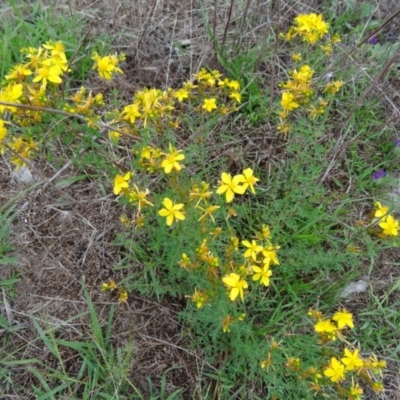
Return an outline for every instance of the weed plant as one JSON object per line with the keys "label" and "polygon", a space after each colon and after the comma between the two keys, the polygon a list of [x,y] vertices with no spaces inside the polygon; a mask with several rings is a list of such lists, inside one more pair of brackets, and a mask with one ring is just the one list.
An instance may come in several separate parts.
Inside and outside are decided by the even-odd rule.
{"label": "weed plant", "polygon": [[[397,245],[398,223],[387,204],[379,201],[375,183],[370,177],[376,167],[385,169],[396,156],[395,144],[388,151],[389,133],[376,134],[380,121],[380,104],[371,102],[352,111],[352,100],[366,89],[367,83],[361,79],[351,83],[351,71],[332,70],[332,61],[340,55],[340,34],[334,33],[321,14],[298,14],[289,30],[278,38],[292,59],[284,72],[286,78],[270,90],[268,101],[255,101],[263,96],[263,89],[247,74],[244,80],[233,60],[222,60],[230,76],[204,68],[177,88],[144,88],[136,92],[128,105],[87,88],[69,89],[69,82],[83,79],[89,59],[76,58],[77,43],[59,41],[55,36],[24,46],[6,62],[14,65],[5,73],[0,93],[0,140],[2,152],[16,168],[31,166],[35,156],[54,161],[51,149],[58,139],[67,149],[75,165],[98,180],[121,204],[120,230],[114,242],[121,250],[121,262],[114,267],[125,272],[125,279],[104,281],[99,291],[116,293],[121,307],[127,306],[131,291],[160,300],[168,295],[182,302],[181,320],[196,349],[201,349],[205,361],[216,368],[204,374],[200,383],[203,396],[215,397],[217,391],[242,398],[309,398],[313,396],[360,399],[367,387],[378,393],[384,389],[381,378],[386,362],[364,351],[362,335],[350,312],[340,305],[340,288],[357,274],[360,264],[374,257],[380,249]],[[105,333],[100,328],[92,301],[86,292],[92,331],[91,343],[61,340],[35,322],[39,337],[63,367],[60,345],[79,352],[82,366],[77,376],[69,378],[66,370],[56,371],[30,360],[26,362],[39,383],[32,391],[40,398],[111,398],[127,392],[134,398],[142,396],[126,377],[131,355],[129,346],[117,353],[109,339],[114,307]],[[233,130],[236,120],[251,128],[262,117],[269,116],[273,128],[271,144],[285,156],[265,169],[255,159],[236,157],[234,144],[241,133]],[[124,54],[105,54],[93,51],[90,61],[100,78],[110,81],[123,71]],[[348,159],[342,162],[343,173],[325,182],[331,166],[328,154],[347,140]],[[372,149],[386,136],[378,151],[386,156],[384,160],[375,155],[376,165],[367,167],[361,148]],[[360,206],[369,208],[370,213],[354,219]],[[357,129],[339,128],[344,120]],[[232,147],[234,161],[227,156],[226,146]],[[337,130],[339,138],[325,133]],[[215,388],[204,379],[215,380]],[[2,366],[16,361],[4,360]]]}

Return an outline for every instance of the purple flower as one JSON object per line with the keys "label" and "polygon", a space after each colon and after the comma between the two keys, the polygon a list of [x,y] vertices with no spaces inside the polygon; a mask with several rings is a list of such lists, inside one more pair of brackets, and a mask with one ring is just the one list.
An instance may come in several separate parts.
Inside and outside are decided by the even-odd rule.
{"label": "purple flower", "polygon": [[368,41],[369,44],[373,45],[377,44],[378,40],[376,36],[372,36]]}
{"label": "purple flower", "polygon": [[372,174],[373,179],[375,180],[379,180],[381,178],[385,177],[387,174],[387,172],[382,169],[381,169],[377,171]]}
{"label": "purple flower", "polygon": [[398,139],[397,141],[396,139],[395,146],[396,147],[400,147],[400,139]]}

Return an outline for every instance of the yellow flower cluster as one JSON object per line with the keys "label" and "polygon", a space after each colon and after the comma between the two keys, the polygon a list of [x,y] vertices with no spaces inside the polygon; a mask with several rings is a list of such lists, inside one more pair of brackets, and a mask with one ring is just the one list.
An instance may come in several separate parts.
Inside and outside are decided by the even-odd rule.
{"label": "yellow flower cluster", "polygon": [[182,112],[183,103],[192,102],[195,107],[198,103],[197,111],[210,113],[214,111],[224,114],[237,110],[237,106],[241,101],[240,86],[239,82],[223,77],[221,73],[215,70],[208,73],[205,69],[201,69],[198,73],[193,76],[193,81],[187,81],[179,88],[175,90],[170,88],[164,91],[152,88],[138,91],[135,95],[132,103],[125,106],[123,110],[118,112],[117,122],[123,122],[128,123],[131,128],[137,125],[145,127],[151,122],[157,128],[163,129],[163,120],[169,121],[169,126],[176,127],[180,125],[180,119],[174,116],[174,111]]}
{"label": "yellow flower cluster", "polygon": [[[329,386],[329,382],[336,383],[341,383],[340,386],[334,386],[344,398],[356,400],[361,399],[363,391],[358,382],[361,380],[368,384],[374,391],[378,392],[383,389],[382,383],[377,381],[377,375],[381,375],[383,370],[386,366],[386,362],[382,360],[378,360],[375,355],[365,358],[360,357],[360,349],[350,349],[348,345],[343,348],[342,356],[338,356],[337,352],[329,351],[326,346],[324,354],[329,357],[329,361],[326,361],[320,370],[314,367],[302,372],[299,362],[297,370],[305,379],[311,378],[312,382],[310,384],[311,388],[317,392],[322,390],[323,386]],[[347,327],[354,328],[353,315],[345,309],[337,311],[331,318],[324,318],[322,312],[311,309],[308,313],[315,321],[314,328],[318,335],[321,343],[324,347],[329,341],[339,339],[347,344],[348,342],[343,336],[342,332]],[[351,386],[347,386],[341,382],[351,379]],[[326,378],[325,382],[323,376]]]}
{"label": "yellow flower cluster", "polygon": [[22,51],[29,60],[24,66],[26,70],[23,74],[18,74],[15,70],[8,75],[9,79],[16,81],[23,75],[25,80],[27,70],[32,70],[34,77],[32,83],[41,83],[41,89],[45,90],[49,82],[56,85],[62,83],[62,75],[68,71],[68,67],[67,58],[64,51],[64,46],[61,41],[55,42],[50,41],[37,49],[33,48],[22,49]]}
{"label": "yellow flower cluster", "polygon": [[[328,105],[328,101],[319,97],[313,106],[310,103],[319,88],[313,87],[312,82],[314,71],[310,65],[304,64],[299,69],[295,69],[289,72],[290,80],[283,82],[279,85],[283,90],[281,97],[279,113],[280,121],[277,127],[278,132],[287,135],[291,129],[291,125],[287,120],[288,115],[294,111],[303,107],[309,106],[307,110],[312,120],[325,113],[325,109]],[[317,42],[327,35],[329,26],[320,14],[311,13],[298,15],[295,19],[293,24],[286,34],[280,35],[287,40],[291,40],[298,37],[308,44],[313,44]],[[344,84],[341,80],[335,80],[326,84],[322,92],[332,95],[336,94]],[[323,52],[327,55],[331,54],[332,50],[332,45],[340,42],[340,37],[335,34],[332,38],[328,38],[326,42],[320,46]],[[302,53],[291,53],[292,60],[297,64],[302,58]]]}
{"label": "yellow flower cluster", "polygon": [[164,170],[165,174],[169,174],[172,172],[179,173],[184,167],[180,162],[184,160],[185,156],[182,151],[183,150],[178,150],[170,144],[167,152],[162,151],[162,149],[153,147],[149,145],[144,146],[140,150],[135,152],[138,157],[138,164],[145,170],[152,173],[158,171]]}
{"label": "yellow flower cluster", "polygon": [[[268,287],[270,283],[270,278],[272,274],[271,266],[275,265],[279,265],[279,260],[277,255],[277,251],[280,247],[271,243],[269,239],[269,227],[264,226],[258,237],[263,239],[261,245],[256,239],[248,240],[243,240],[242,245],[246,248],[242,255],[244,261],[242,265],[238,268],[237,272],[232,272],[223,276],[222,280],[229,292],[229,297],[231,301],[235,301],[237,297],[240,297],[243,302],[244,298],[244,290],[248,288],[246,277],[250,275],[253,281],[257,281],[263,286]],[[268,237],[265,236],[268,231]]]}
{"label": "yellow flower cluster", "polygon": [[223,172],[221,175],[221,180],[220,185],[216,192],[216,193],[221,194],[225,194],[227,203],[232,202],[236,194],[243,195],[247,189],[250,189],[253,194],[255,194],[254,186],[259,180],[258,178],[254,177],[252,169],[248,168],[244,170],[242,174],[236,175],[233,177],[228,173]]}
{"label": "yellow flower cluster", "polygon": [[92,69],[96,69],[100,77],[110,81],[116,73],[122,74],[124,72],[118,67],[118,63],[125,60],[125,55],[122,53],[118,55],[117,54],[104,56],[103,57],[99,56],[97,52],[94,52],[92,59],[95,63]]}
{"label": "yellow flower cluster", "polygon": [[337,93],[341,88],[343,86],[344,82],[340,80],[333,80],[335,81],[328,82],[325,87],[324,90],[324,92],[329,93],[327,94],[333,95]]}
{"label": "yellow flower cluster", "polygon": [[147,145],[143,147],[138,151],[135,151],[135,153],[138,157],[139,161],[138,162],[140,166],[144,169],[149,172],[154,172],[161,169],[161,165],[162,161],[163,153],[161,149],[150,146],[151,145]]}
{"label": "yellow flower cluster", "polygon": [[[49,41],[38,48],[29,47],[21,50],[27,60],[24,63],[18,64],[12,67],[10,71],[5,75],[5,79],[0,90],[0,101],[17,104],[25,103],[31,106],[42,107],[47,105],[47,90],[49,86],[56,87],[62,82],[62,78],[65,72],[68,72],[67,58],[64,51],[64,47],[62,43]],[[20,137],[11,139],[7,142],[7,131],[5,130],[4,121],[0,121],[0,152],[5,153],[5,143],[12,150],[11,161],[17,167],[25,165],[25,160],[29,159],[32,155],[33,151],[37,149],[37,145],[32,138],[24,139]],[[41,110],[20,109],[14,106],[0,105],[0,114],[6,111],[11,112],[14,116],[13,122],[21,126],[31,125],[41,121]]]}
{"label": "yellow flower cluster", "polygon": [[[222,114],[237,110],[236,104],[240,104],[241,102],[240,83],[235,80],[230,80],[222,76],[222,75],[219,71],[215,70],[209,72],[202,68],[194,77],[196,82],[196,86],[199,92],[203,94],[204,101],[203,99],[202,109],[208,112],[218,109]],[[219,106],[217,103],[217,97],[225,97],[230,99],[231,103],[226,106],[225,105]]]}
{"label": "yellow flower cluster", "polygon": [[332,319],[322,319],[322,313],[314,311],[310,311],[309,315],[318,319],[318,321],[314,327],[315,331],[319,334],[321,341],[324,342],[331,340],[336,340],[336,338],[340,337],[340,331],[347,327],[354,328],[354,324],[352,318],[352,314],[346,311],[347,310],[343,310],[335,313]]}
{"label": "yellow flower cluster", "polygon": [[[29,126],[41,122],[43,108],[50,107],[81,115],[87,116],[88,124],[95,125],[95,121],[99,118],[94,113],[92,109],[94,105],[104,105],[102,94],[92,95],[92,93],[86,94],[86,89],[82,88],[71,98],[73,105],[65,102],[59,88],[66,73],[70,72],[69,66],[63,43],[59,41],[48,41],[37,48],[29,47],[20,50],[25,59],[22,63],[14,65],[6,75],[0,91],[0,102],[19,104],[26,104],[31,108],[24,108],[0,104],[0,114],[7,110],[13,114],[13,124],[21,126]],[[11,161],[18,167],[25,164],[25,160],[29,158],[37,147],[32,138],[15,138],[8,140],[4,124],[0,122],[0,150],[3,154],[7,148],[11,149]],[[108,80],[117,72],[122,72],[117,66],[118,62],[122,60],[123,56],[112,55],[101,57],[95,52],[93,59],[100,75]]]}
{"label": "yellow flower cluster", "polygon": [[310,44],[314,44],[323,38],[327,33],[328,35],[329,25],[323,18],[322,14],[309,13],[311,14],[301,14],[296,17],[293,24],[289,29],[287,33],[282,36],[287,40],[291,40],[295,37],[300,37],[304,41]]}
{"label": "yellow flower cluster", "polygon": [[373,213],[373,222],[377,222],[380,229],[379,231],[373,230],[373,233],[382,238],[387,238],[393,236],[398,236],[399,226],[399,221],[395,219],[392,215],[389,215],[389,207],[383,205],[379,202],[375,202],[375,209]]}
{"label": "yellow flower cluster", "polygon": [[[278,131],[286,135],[290,129],[290,124],[286,121],[290,113],[296,110],[309,105],[316,91],[313,87],[312,80],[315,72],[309,65],[305,64],[298,69],[295,69],[289,72],[290,79],[285,82],[280,83],[279,87],[283,89],[280,105],[281,109],[277,112],[281,120],[279,125],[277,127]],[[315,119],[319,115],[323,115],[329,103],[328,101],[322,98],[318,98],[315,104],[310,106],[308,110],[311,119]],[[331,95],[335,94],[340,90],[344,83],[338,79],[327,84],[323,91]]]}
{"label": "yellow flower cluster", "polygon": [[282,94],[281,103],[282,110],[279,114],[282,119],[286,118],[290,112],[298,108],[302,105],[307,105],[314,93],[314,91],[311,86],[311,82],[315,71],[308,65],[303,65],[299,70],[295,69],[289,72],[291,79],[279,85],[284,90]]}
{"label": "yellow flower cluster", "polygon": [[146,89],[136,92],[132,103],[124,107],[123,111],[119,115],[120,120],[125,121],[132,125],[138,120],[142,122],[143,126],[146,127],[150,121],[157,123],[164,118],[171,118],[171,113],[175,107],[174,93],[171,89],[164,91],[157,89]]}
{"label": "yellow flower cluster", "polygon": [[115,195],[123,195],[127,200],[130,204],[134,204],[137,206],[138,210],[137,216],[139,216],[142,209],[149,206],[155,205],[149,201],[147,197],[150,193],[148,189],[140,190],[137,185],[130,182],[132,176],[132,172],[128,172],[124,175],[116,175],[114,178],[114,184],[113,191]]}
{"label": "yellow flower cluster", "polygon": [[375,375],[381,375],[384,368],[386,368],[386,362],[383,360],[378,360],[376,356],[372,354],[368,359],[363,359],[359,354],[359,350],[355,349],[353,352],[345,346],[343,356],[339,359],[335,357],[331,357],[329,363],[324,370],[323,373],[330,381],[335,383],[344,381],[348,377],[349,373],[352,373],[352,387],[348,390],[355,400],[361,397],[353,397],[356,395],[362,395],[363,391],[358,384],[354,384],[354,374],[369,384],[372,389],[379,392],[383,389],[383,385],[375,380]]}
{"label": "yellow flower cluster", "polygon": [[[211,288],[208,290],[201,290],[197,288],[192,296],[189,296],[199,309],[211,301],[217,296],[222,283],[227,290],[229,299],[233,302],[239,298],[244,301],[245,291],[249,288],[248,277],[254,282],[259,282],[261,286],[269,287],[272,274],[271,266],[280,264],[277,253],[280,247],[271,243],[271,235],[268,225],[263,225],[260,231],[252,241],[242,239],[243,251],[239,253],[239,239],[235,236],[231,237],[230,242],[225,249],[225,255],[222,261],[210,247],[209,239],[204,239],[196,249],[194,257],[190,257],[184,252],[178,264],[180,267],[197,274],[201,273],[209,283]],[[230,316],[224,318],[223,323],[223,331],[228,333],[230,324],[238,319],[236,319]],[[207,193],[207,188],[204,188],[203,193]],[[212,233],[212,238],[215,239],[215,233]],[[222,233],[220,228],[217,234]],[[239,256],[242,262],[237,261]]]}
{"label": "yellow flower cluster", "polygon": [[125,288],[121,287],[123,286],[118,286],[118,285],[115,281],[110,279],[109,282],[106,282],[102,283],[101,287],[101,291],[108,291],[112,292],[116,290],[117,290],[118,294],[118,303],[123,303],[121,302],[127,303],[128,297],[128,293]]}
{"label": "yellow flower cluster", "polygon": [[[165,174],[169,174],[173,171],[180,172],[183,167],[180,163],[185,157],[180,150],[176,150],[170,143],[168,153],[156,152],[157,157],[154,159],[154,149],[147,145],[142,149],[140,163],[153,172],[157,169],[163,169]],[[154,206],[147,197],[150,193],[149,189],[140,190],[136,184],[131,184],[130,181],[132,176],[132,172],[128,172],[124,175],[117,174],[114,178],[113,191],[116,196],[121,195],[128,200],[129,203],[137,205],[138,209],[137,216],[140,215],[141,209],[147,206]],[[230,175],[226,173],[222,173],[223,181],[216,191],[216,193],[221,194],[226,193],[226,202],[232,202],[235,193],[244,194],[247,189],[255,194],[254,185],[260,180],[255,177],[251,168],[243,169],[243,174],[235,176],[233,180]],[[201,214],[197,221],[206,221],[208,216],[215,224],[214,213],[221,207],[208,202],[208,198],[212,196],[213,192],[209,190],[210,185],[203,181],[200,186],[195,183],[188,193],[187,201],[197,200],[194,209],[200,210]],[[165,197],[162,202],[163,208],[159,210],[158,215],[166,218],[166,222],[168,226],[172,226],[175,221],[185,220],[184,202],[176,204],[172,199]],[[129,224],[124,218],[124,226]]]}
{"label": "yellow flower cluster", "polygon": [[73,104],[64,106],[64,110],[69,112],[87,116],[94,117],[93,108],[95,105],[100,106],[104,105],[103,97],[104,96],[100,93],[94,96],[90,90],[88,94],[86,87],[81,87],[75,94],[71,95],[70,99],[72,100]]}

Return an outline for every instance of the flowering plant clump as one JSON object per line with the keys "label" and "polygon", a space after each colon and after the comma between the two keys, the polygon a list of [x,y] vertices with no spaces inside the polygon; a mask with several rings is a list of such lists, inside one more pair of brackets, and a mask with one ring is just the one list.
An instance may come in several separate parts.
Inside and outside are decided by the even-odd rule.
{"label": "flowering plant clump", "polygon": [[375,205],[375,210],[371,214],[371,220],[375,225],[370,229],[370,233],[384,239],[391,237],[397,237],[399,230],[399,221],[389,214],[389,207],[386,206],[377,201],[374,205]]}
{"label": "flowering plant clump", "polygon": [[119,125],[119,129],[126,129],[127,132],[132,133],[136,132],[140,127],[148,127],[150,122],[156,130],[162,130],[166,127],[178,128],[181,122],[181,114],[184,109],[190,105],[198,112],[204,114],[216,113],[219,114],[226,114],[237,110],[237,106],[241,101],[240,86],[239,82],[231,80],[222,76],[222,74],[215,70],[209,72],[202,68],[198,73],[193,76],[193,80],[183,83],[182,87],[174,90],[170,88],[163,91],[153,88],[136,92],[132,103],[125,106],[122,111],[117,112],[117,116],[113,122],[126,125]]}
{"label": "flowering plant clump", "polygon": [[[321,311],[312,309],[307,313],[314,321],[314,329],[318,337],[318,342],[321,347],[322,353],[321,359],[314,366],[304,365],[300,358],[293,359],[289,358],[286,367],[300,379],[304,380],[311,390],[324,396],[333,388],[341,398],[358,400],[362,398],[363,390],[359,383],[369,385],[377,394],[383,390],[383,385],[379,378],[382,374],[382,370],[386,367],[386,362],[378,359],[374,354],[367,357],[361,357],[359,348],[353,348],[345,337],[345,329],[354,329],[353,315],[345,309],[339,310],[330,318],[326,318]],[[344,344],[331,345],[338,340]]]}
{"label": "flowering plant clump", "polygon": [[[0,103],[0,115],[7,111],[13,115],[13,125],[18,125],[24,127],[30,127],[41,122],[44,108],[55,108],[71,113],[75,113],[86,117],[89,124],[97,119],[94,112],[95,107],[104,105],[102,93],[94,96],[83,87],[70,97],[67,101],[63,101],[62,85],[65,81],[67,75],[71,70],[68,62],[63,43],[59,41],[49,41],[37,48],[30,47],[20,50],[25,58],[25,62],[15,65],[6,75],[0,91],[0,102],[16,104],[14,106]],[[11,161],[17,168],[26,165],[26,161],[30,159],[38,149],[38,145],[29,134],[29,129],[26,136],[7,135],[8,131],[4,120],[0,118],[0,150],[3,154],[7,150],[11,152]],[[112,73],[119,70],[117,64],[123,57],[119,59],[115,56],[107,56],[112,66],[107,67],[105,72],[99,67],[105,77],[111,77]],[[28,108],[18,108],[19,104],[28,105]]]}
{"label": "flowering plant clump", "polygon": [[110,279],[109,282],[104,282],[101,286],[101,291],[106,292],[108,291],[111,292],[117,291],[118,295],[118,302],[121,303],[127,303],[128,297],[128,293],[124,287],[118,285],[115,281]]}
{"label": "flowering plant clump", "polygon": [[[305,109],[312,120],[325,114],[325,110],[329,103],[329,99],[322,97],[327,95],[331,97],[335,95],[340,90],[344,83],[339,79],[328,82],[322,89],[313,82],[315,71],[308,63],[289,71],[289,75],[290,79],[285,82],[281,82],[279,86],[282,90],[280,108],[277,112],[280,119],[277,130],[285,135],[289,133],[291,125],[287,118],[295,111]],[[325,43],[320,45],[320,48],[327,57],[333,52],[333,46],[341,41],[338,35],[333,35],[331,39],[327,36],[329,32],[329,24],[323,20],[323,15],[312,13],[310,14],[303,14],[296,17],[293,24],[286,34],[280,34],[285,40],[292,41],[299,37],[307,46],[312,45],[326,37]],[[292,59],[295,63],[299,63],[302,59],[301,52],[293,52]]]}
{"label": "flowering plant clump", "polygon": [[112,76],[118,73],[122,74],[124,72],[118,67],[118,63],[125,60],[125,54],[120,54],[119,56],[115,54],[113,55],[109,55],[102,57],[95,52],[92,57],[92,59],[95,63],[92,69],[97,69],[99,76],[107,80],[111,80]]}
{"label": "flowering plant clump", "polygon": [[300,14],[294,19],[294,23],[283,37],[285,37],[288,41],[298,36],[304,41],[310,44],[314,44],[318,41],[322,39],[324,35],[328,34],[329,24],[325,22],[321,14],[309,13],[311,14]]}
{"label": "flowering plant clump", "polygon": [[[109,196],[123,209],[119,219],[122,227],[116,239],[125,253],[121,265],[133,272],[120,283],[110,280],[101,284],[100,291],[118,295],[118,303],[128,303],[128,291],[133,289],[160,296],[167,294],[180,299],[188,299],[189,323],[199,320],[209,329],[204,336],[216,338],[218,334],[231,341],[228,353],[233,349],[232,343],[243,343],[245,350],[260,339],[278,332],[272,325],[288,328],[281,322],[296,301],[285,302],[284,290],[298,294],[287,277],[295,276],[296,283],[308,284],[296,275],[301,269],[295,265],[300,260],[280,253],[281,245],[285,252],[298,237],[312,242],[317,219],[313,220],[294,209],[275,218],[273,209],[279,212],[279,196],[265,195],[270,206],[264,208],[265,172],[244,162],[215,162],[204,144],[207,134],[207,124],[217,123],[228,114],[237,112],[242,102],[242,95],[248,88],[214,70],[201,69],[177,88],[148,87],[137,91],[126,102],[107,107],[104,93],[95,93],[83,86],[67,91],[67,80],[74,63],[67,59],[63,43],[49,41],[38,47],[22,49],[24,61],[10,69],[0,89],[0,153],[8,156],[16,167],[24,165],[40,151],[41,144],[33,131],[34,125],[46,123],[45,113],[51,111],[82,122],[91,134],[81,134],[86,144],[79,149],[79,154],[93,146],[97,155],[105,151],[108,169],[102,168],[99,177],[107,171]],[[318,13],[298,15],[283,38],[296,46],[287,76],[279,85],[280,97],[271,108],[277,116],[277,130],[286,135],[291,130],[291,123],[303,120],[321,122],[345,83],[339,78],[322,81],[321,65],[312,60],[333,58],[333,51],[340,38],[329,33],[329,25]],[[354,328],[353,314],[343,309],[326,318],[319,310],[310,310],[309,315],[314,320],[314,342],[319,361],[312,362],[296,352],[294,358],[281,351],[286,364],[280,366],[306,382],[307,388],[326,396],[334,390],[343,398],[359,399],[363,393],[362,385],[369,385],[376,393],[384,389],[379,379],[386,362],[364,354],[360,347],[352,346],[345,336]],[[390,213],[388,207],[376,202],[371,218],[370,233],[385,239],[398,236],[399,223]],[[92,73],[97,73],[106,86],[115,76],[123,74],[124,54],[101,55],[94,51]],[[275,370],[281,344],[270,338],[266,356],[239,354],[261,375]],[[308,47],[318,56],[302,62]],[[300,233],[290,233],[291,227],[301,227]],[[271,326],[264,327],[265,319],[260,314],[271,320]],[[24,130],[22,134],[12,131],[15,125]],[[285,187],[282,203],[287,208]],[[287,336],[298,336],[294,329]]]}

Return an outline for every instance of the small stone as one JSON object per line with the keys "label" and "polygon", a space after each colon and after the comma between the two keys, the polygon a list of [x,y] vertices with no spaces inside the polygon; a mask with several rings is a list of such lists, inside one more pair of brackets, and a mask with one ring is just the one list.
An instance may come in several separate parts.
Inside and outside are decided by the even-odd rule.
{"label": "small stone", "polygon": [[14,171],[14,176],[18,182],[19,181],[21,183],[30,183],[34,180],[31,172],[30,169],[24,166],[20,167]]}
{"label": "small stone", "polygon": [[346,298],[350,295],[354,293],[360,293],[366,291],[369,285],[369,280],[366,276],[365,278],[361,279],[356,282],[351,282],[347,285],[344,288],[338,296],[342,298]]}

